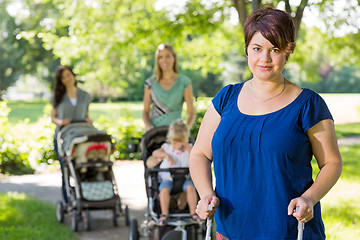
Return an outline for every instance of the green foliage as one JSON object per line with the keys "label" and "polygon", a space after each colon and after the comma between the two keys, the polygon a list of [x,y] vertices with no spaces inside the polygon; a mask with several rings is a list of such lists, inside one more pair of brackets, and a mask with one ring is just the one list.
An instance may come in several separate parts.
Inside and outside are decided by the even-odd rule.
{"label": "green foliage", "polygon": [[7,174],[20,174],[33,173],[34,171],[29,164],[27,160],[27,156],[24,152],[20,151],[21,146],[21,142],[17,142],[17,140],[12,133],[13,133],[12,127],[8,121],[7,117],[10,110],[7,106],[5,101],[0,102],[0,123],[1,127],[0,134],[0,173]]}
{"label": "green foliage", "polygon": [[2,91],[5,90],[13,83],[17,80],[21,72],[22,66],[21,62],[25,54],[25,46],[26,41],[17,39],[17,36],[21,28],[16,22],[14,18],[10,16],[6,10],[6,4],[2,0],[0,3],[0,22],[2,23],[0,26],[0,84],[0,98],[1,100]]}
{"label": "green foliage", "polygon": [[9,240],[26,239],[31,239],[46,240],[50,239],[57,240],[63,240],[76,239],[76,234],[64,225],[58,223],[56,219],[54,206],[50,203],[46,203],[26,195],[14,192],[9,192],[5,193],[0,193],[0,238]]}
{"label": "green foliage", "polygon": [[198,98],[196,102],[196,115],[194,124],[192,128],[191,129],[191,136],[195,139],[196,139],[200,126],[209,104],[211,100],[212,99],[208,98],[202,97],[204,98]]}
{"label": "green foliage", "polygon": [[115,160],[126,159],[139,159],[139,152],[132,153],[128,148],[129,144],[133,142],[133,138],[141,138],[142,134],[144,133],[144,129],[139,127],[135,125],[133,117],[128,113],[120,117],[115,119],[110,119],[104,116],[102,116],[98,119],[94,125],[99,129],[104,131],[116,138],[115,151],[113,155]]}
{"label": "green foliage", "polygon": [[[25,1],[11,1],[5,0],[0,2],[0,20],[1,24],[0,29],[0,97],[1,99],[2,90],[5,90],[21,77],[28,74],[37,77],[40,82],[44,80],[52,82],[53,78],[52,74],[59,64],[59,60],[54,56],[51,50],[45,50],[41,39],[31,31],[35,32],[45,23],[44,12],[53,10],[47,5],[36,5],[33,0],[32,2],[35,6],[25,9],[29,11],[29,15],[26,18],[25,10],[19,11],[26,8],[18,7],[17,3],[25,4]],[[12,7],[11,15],[7,12],[8,7]]]}

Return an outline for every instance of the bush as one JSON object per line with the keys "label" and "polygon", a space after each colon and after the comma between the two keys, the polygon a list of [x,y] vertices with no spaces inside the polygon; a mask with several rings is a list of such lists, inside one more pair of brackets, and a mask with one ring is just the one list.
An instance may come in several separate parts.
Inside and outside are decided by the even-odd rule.
{"label": "bush", "polygon": [[144,129],[136,126],[133,118],[130,113],[124,113],[123,116],[117,119],[109,119],[102,116],[94,123],[95,127],[106,132],[116,138],[115,151],[113,155],[115,160],[130,159],[139,159],[139,152],[133,152],[128,148],[129,144],[133,143],[135,138],[141,138],[142,134],[144,133]]}
{"label": "bush", "polygon": [[0,173],[7,174],[24,174],[33,173],[34,169],[30,165],[28,161],[26,152],[22,148],[22,141],[18,140],[14,135],[14,133],[19,130],[12,128],[8,120],[8,115],[11,110],[7,107],[7,103],[8,102],[4,101],[0,103],[0,124],[1,128],[0,135]]}

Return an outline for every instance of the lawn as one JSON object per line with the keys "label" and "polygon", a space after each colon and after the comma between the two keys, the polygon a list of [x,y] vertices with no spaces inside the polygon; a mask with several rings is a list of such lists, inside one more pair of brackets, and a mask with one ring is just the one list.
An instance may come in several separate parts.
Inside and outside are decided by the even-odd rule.
{"label": "lawn", "polygon": [[76,239],[77,234],[64,225],[57,222],[55,214],[55,207],[50,203],[44,202],[21,193],[11,192],[0,193],[0,239],[13,240],[30,240],[34,239],[41,240],[47,240],[51,239],[56,240],[67,240]]}
{"label": "lawn", "polygon": [[[90,117],[95,121],[102,116],[107,118],[116,119],[122,116],[131,116],[138,121],[141,121],[142,107],[142,102],[119,102],[115,103],[91,103],[90,108]],[[8,117],[11,123],[17,123],[23,121],[27,118],[29,119],[29,123],[35,123],[41,117],[45,114],[49,115],[51,110],[51,106],[49,102],[45,101],[9,101],[7,104],[11,110]]]}
{"label": "lawn", "polygon": [[[90,108],[90,117],[95,121],[101,117],[112,119],[116,119],[122,116],[130,116],[135,119],[135,123],[143,125],[141,118],[142,110],[143,107],[142,102],[138,101],[139,102],[127,102],[105,103],[91,103]],[[29,119],[29,123],[35,123],[44,113],[49,114],[51,107],[49,102],[45,101],[11,101],[7,103],[11,110],[9,117],[10,122],[17,123],[22,121],[27,118]],[[350,124],[340,124],[335,126],[337,135],[338,138],[343,137],[347,137],[356,135],[360,135],[360,123],[354,123]],[[203,108],[209,100],[203,99],[196,103],[198,108]]]}
{"label": "lawn", "polygon": [[[343,160],[343,169],[342,174],[339,180],[326,196],[321,200],[323,220],[325,225],[327,239],[332,240],[349,240],[360,239],[360,208],[357,206],[360,198],[360,162],[358,159],[360,155],[360,145],[355,145],[351,146],[341,146],[340,150]],[[314,174],[314,179],[318,171],[318,169],[314,160],[313,162]]]}

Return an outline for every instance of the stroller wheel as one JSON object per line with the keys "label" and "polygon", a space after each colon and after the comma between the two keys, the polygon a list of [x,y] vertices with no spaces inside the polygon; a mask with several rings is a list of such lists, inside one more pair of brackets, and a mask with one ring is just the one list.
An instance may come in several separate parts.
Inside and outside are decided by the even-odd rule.
{"label": "stroller wheel", "polygon": [[139,235],[137,219],[133,218],[132,218],[130,222],[129,235],[129,240],[139,240],[140,236]]}
{"label": "stroller wheel", "polygon": [[90,210],[86,209],[87,210],[83,211],[83,220],[84,226],[86,231],[90,231],[91,229],[91,221]]}
{"label": "stroller wheel", "polygon": [[56,217],[58,222],[62,223],[64,220],[64,207],[62,201],[58,201],[56,205]]}
{"label": "stroller wheel", "polygon": [[[164,240],[179,240],[183,239],[183,233],[180,231],[174,230],[172,230],[168,232],[161,238]],[[186,233],[185,234],[186,236]]]}
{"label": "stroller wheel", "polygon": [[113,226],[116,227],[118,226],[118,220],[117,222],[118,212],[118,208],[115,206],[113,209],[113,214],[112,218],[113,222]]}
{"label": "stroller wheel", "polygon": [[125,220],[126,226],[129,226],[130,224],[130,215],[128,205],[126,205],[125,208]]}
{"label": "stroller wheel", "polygon": [[74,231],[78,231],[78,225],[79,217],[77,212],[78,211],[74,209],[73,211],[72,209],[72,224],[71,222],[72,230]]}

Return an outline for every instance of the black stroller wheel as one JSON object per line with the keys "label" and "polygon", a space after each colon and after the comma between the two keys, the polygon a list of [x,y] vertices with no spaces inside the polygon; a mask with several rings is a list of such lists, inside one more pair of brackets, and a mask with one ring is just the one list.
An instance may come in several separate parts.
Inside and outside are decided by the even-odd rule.
{"label": "black stroller wheel", "polygon": [[130,215],[128,205],[126,205],[125,208],[125,222],[126,226],[129,226],[130,224]]}
{"label": "black stroller wheel", "polygon": [[129,235],[129,240],[139,240],[140,236],[139,235],[137,219],[133,218],[132,218],[130,222]]}
{"label": "black stroller wheel", "polygon": [[117,221],[118,213],[118,208],[115,206],[113,209],[113,217],[112,215],[113,226],[116,227],[118,226],[118,219]]}
{"label": "black stroller wheel", "polygon": [[58,222],[62,223],[64,220],[64,207],[62,201],[58,201],[56,205],[56,217]]}
{"label": "black stroller wheel", "polygon": [[72,209],[72,224],[71,222],[72,230],[74,231],[78,231],[78,225],[79,217],[77,212],[78,211],[74,209],[73,211]]}
{"label": "black stroller wheel", "polygon": [[83,220],[84,226],[86,231],[90,231],[91,229],[91,219],[90,210],[86,209],[87,210],[83,211]]}
{"label": "black stroller wheel", "polygon": [[183,239],[182,237],[183,233],[180,231],[174,230],[172,230],[168,232],[162,237],[162,240],[179,240]]}

